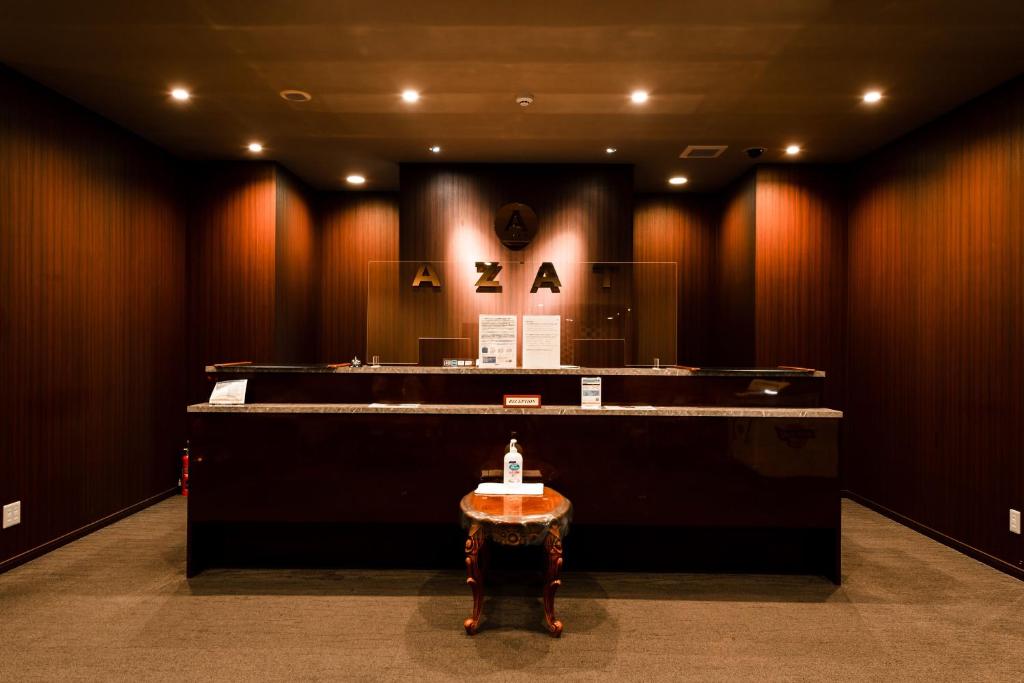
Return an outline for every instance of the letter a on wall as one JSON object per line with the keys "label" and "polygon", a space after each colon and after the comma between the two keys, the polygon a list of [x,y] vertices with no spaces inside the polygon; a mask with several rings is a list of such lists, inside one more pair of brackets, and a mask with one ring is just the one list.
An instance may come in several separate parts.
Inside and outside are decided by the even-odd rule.
{"label": "letter a on wall", "polygon": [[533,293],[537,292],[539,288],[548,288],[554,293],[559,293],[561,284],[555,268],[551,262],[543,262],[539,268],[530,291]]}
{"label": "letter a on wall", "polygon": [[427,285],[436,288],[440,288],[441,284],[440,279],[429,264],[422,264],[417,271],[412,284],[412,288],[421,287]]}

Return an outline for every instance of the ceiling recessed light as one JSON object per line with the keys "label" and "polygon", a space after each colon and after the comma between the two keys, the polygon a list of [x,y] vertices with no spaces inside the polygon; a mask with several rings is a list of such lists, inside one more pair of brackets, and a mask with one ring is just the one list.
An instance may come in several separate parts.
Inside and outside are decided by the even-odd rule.
{"label": "ceiling recessed light", "polygon": [[873,90],[864,93],[863,98],[863,102],[871,104],[876,103],[880,101],[882,97],[881,91]]}
{"label": "ceiling recessed light", "polygon": [[310,102],[313,96],[309,93],[304,91],[292,89],[288,89],[280,91],[279,95],[284,99],[291,102]]}
{"label": "ceiling recessed light", "polygon": [[671,185],[678,186],[686,184],[689,180],[683,176],[673,176],[668,179],[668,183]]}
{"label": "ceiling recessed light", "polygon": [[605,151],[608,155],[614,154],[617,152],[617,148],[613,147],[607,147]]}
{"label": "ceiling recessed light", "polygon": [[441,147],[438,145],[433,145],[428,148],[431,153],[437,154],[441,152]]}
{"label": "ceiling recessed light", "polygon": [[354,174],[346,177],[346,182],[353,185],[361,185],[365,183],[365,177],[361,175]]}
{"label": "ceiling recessed light", "polygon": [[403,100],[408,103],[413,103],[417,102],[420,98],[420,94],[417,90],[407,89],[400,94]]}
{"label": "ceiling recessed light", "polygon": [[798,145],[792,144],[785,147],[785,153],[788,155],[798,155],[801,151],[801,147]]}
{"label": "ceiling recessed light", "polygon": [[184,88],[177,87],[179,88],[174,88],[169,92],[172,98],[178,101],[185,101],[189,100],[191,96],[189,91]]}
{"label": "ceiling recessed light", "polygon": [[632,102],[636,104],[640,104],[644,103],[648,100],[649,96],[648,92],[643,90],[636,90],[631,93],[630,97]]}
{"label": "ceiling recessed light", "polygon": [[250,142],[247,146],[248,150],[253,153],[259,153],[263,151],[263,145],[258,142]]}

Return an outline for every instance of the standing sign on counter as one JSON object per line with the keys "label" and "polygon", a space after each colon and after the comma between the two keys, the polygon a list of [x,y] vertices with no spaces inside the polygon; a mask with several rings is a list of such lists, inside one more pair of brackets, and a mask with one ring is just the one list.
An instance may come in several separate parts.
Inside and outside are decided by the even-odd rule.
{"label": "standing sign on counter", "polygon": [[238,380],[220,381],[216,383],[210,397],[209,402],[210,405],[244,405],[247,386],[247,379]]}
{"label": "standing sign on counter", "polygon": [[560,327],[561,315],[523,315],[523,345],[522,356],[524,368],[559,368],[561,364],[560,357]]}
{"label": "standing sign on counter", "polygon": [[479,315],[479,342],[478,365],[482,367],[516,367],[517,331],[517,315]]}
{"label": "standing sign on counter", "polygon": [[581,406],[585,408],[600,408],[602,404],[601,391],[601,377],[581,377]]}

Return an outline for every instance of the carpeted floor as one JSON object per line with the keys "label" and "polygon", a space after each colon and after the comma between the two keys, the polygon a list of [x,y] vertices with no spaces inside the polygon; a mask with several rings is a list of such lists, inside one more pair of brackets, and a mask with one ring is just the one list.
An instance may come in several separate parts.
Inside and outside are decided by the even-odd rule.
{"label": "carpeted floor", "polygon": [[477,637],[466,637],[461,626],[470,602],[461,571],[210,570],[190,581],[183,578],[185,501],[175,497],[0,577],[0,680],[428,680],[453,678],[611,680],[1022,680],[1024,673],[1024,583],[978,563],[849,501],[844,503],[844,585],[839,588],[816,577],[747,575],[567,573],[557,606],[567,629],[559,641],[542,631],[538,584],[512,577],[485,603],[485,626]]}

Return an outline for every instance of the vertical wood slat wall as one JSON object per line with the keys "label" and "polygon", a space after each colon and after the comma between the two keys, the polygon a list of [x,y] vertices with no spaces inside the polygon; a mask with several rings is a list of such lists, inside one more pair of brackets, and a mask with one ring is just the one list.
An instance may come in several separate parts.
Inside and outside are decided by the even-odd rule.
{"label": "vertical wood slat wall", "polygon": [[860,162],[855,172],[849,217],[849,314],[846,485],[854,494],[957,546],[1024,578],[1024,537],[1008,532],[1008,510],[1024,506],[1024,78],[1018,78]]}
{"label": "vertical wood slat wall", "polygon": [[12,72],[0,71],[0,309],[0,503],[22,502],[22,524],[0,531],[0,568],[43,546],[171,490],[177,483],[177,459],[184,429],[186,336],[185,315],[186,239],[176,162],[159,150]]}

